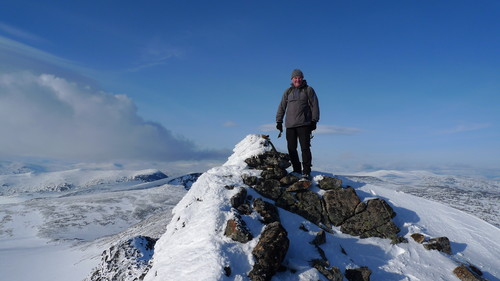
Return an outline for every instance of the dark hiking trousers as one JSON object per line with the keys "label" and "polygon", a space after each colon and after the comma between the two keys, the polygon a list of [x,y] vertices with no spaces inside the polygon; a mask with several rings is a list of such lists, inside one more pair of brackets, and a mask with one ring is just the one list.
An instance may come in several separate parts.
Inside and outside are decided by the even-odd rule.
{"label": "dark hiking trousers", "polygon": [[[310,147],[310,139],[311,130],[310,126],[300,126],[302,127],[288,128],[286,130],[286,136],[288,147],[288,151],[294,172],[301,172],[304,174],[310,174],[311,170],[312,158]],[[297,150],[298,142],[299,140],[302,154],[302,170]]]}

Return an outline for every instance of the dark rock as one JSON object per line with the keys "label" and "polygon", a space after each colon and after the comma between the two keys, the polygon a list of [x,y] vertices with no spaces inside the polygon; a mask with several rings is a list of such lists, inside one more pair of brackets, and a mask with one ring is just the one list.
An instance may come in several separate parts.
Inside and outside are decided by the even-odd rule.
{"label": "dark rock", "polygon": [[422,234],[418,233],[414,233],[412,234],[411,235],[411,236],[414,240],[415,241],[418,243],[422,244],[425,240],[425,236]]}
{"label": "dark rock", "polygon": [[247,174],[243,175],[242,176],[243,183],[249,186],[253,187],[259,183],[260,181],[260,179],[256,176],[245,175]]}
{"label": "dark rock", "polygon": [[236,216],[233,218],[228,220],[224,234],[226,236],[237,242],[246,243],[254,238],[253,237],[253,236],[243,220],[238,216]]}
{"label": "dark rock", "polygon": [[288,250],[289,245],[289,241],[287,232],[279,222],[275,222],[266,226],[266,227],[262,233],[259,241],[252,252],[255,259],[255,264],[249,274],[250,280],[255,281],[269,281],[280,268],[282,262]]}
{"label": "dark rock", "polygon": [[390,220],[396,215],[392,208],[382,199],[378,198],[367,201],[366,205],[366,209],[362,212],[356,214],[352,217],[346,220],[341,226],[341,231],[344,233],[362,237],[360,238],[374,237],[387,238],[392,239],[397,237],[397,233],[401,230]]}
{"label": "dark rock", "polygon": [[312,182],[308,181],[298,181],[296,182],[287,188],[286,189],[287,192],[298,192],[306,190],[312,185]]}
{"label": "dark rock", "polygon": [[230,200],[231,204],[232,207],[236,209],[246,202],[247,192],[248,191],[244,188],[241,188],[239,192],[233,196]]}
{"label": "dark rock", "polygon": [[459,265],[461,266],[456,267],[453,271],[453,272],[460,280],[465,281],[485,281],[487,280],[481,277],[477,274],[472,271],[469,267],[463,264]]}
{"label": "dark rock", "polygon": [[342,188],[342,180],[340,179],[326,176],[318,182],[319,189],[320,188],[324,190],[338,189]]}
{"label": "dark rock", "polygon": [[276,200],[280,197],[283,191],[278,180],[273,179],[269,179],[264,181],[263,181],[258,184],[254,186],[254,189],[260,194],[266,197],[271,199]]}
{"label": "dark rock", "polygon": [[408,243],[408,240],[405,238],[401,236],[395,236],[397,237],[392,237],[391,240],[391,244],[397,244],[404,243]]}
{"label": "dark rock", "polygon": [[333,225],[338,226],[345,222],[349,218],[355,215],[355,210],[360,204],[360,200],[358,196],[353,188],[348,188],[344,189],[336,189],[327,191],[323,196],[324,206],[325,204],[325,210],[329,220]]}
{"label": "dark rock", "polygon": [[231,266],[225,266],[224,268],[224,272],[225,276],[229,277],[230,276],[231,276],[232,271],[230,267]]}
{"label": "dark rock", "polygon": [[311,244],[316,245],[318,246],[323,244],[326,243],[326,234],[324,230],[320,230],[316,235],[314,239],[311,242]]}
{"label": "dark rock", "polygon": [[307,189],[306,191],[294,194],[289,192],[283,192],[282,196],[275,202],[277,206],[297,214],[318,225],[324,222],[323,215],[323,210],[321,197],[315,193]]}
{"label": "dark rock", "polygon": [[249,167],[257,169],[264,170],[270,167],[278,167],[284,169],[290,167],[290,163],[288,154],[273,151],[269,151],[260,155],[249,158],[244,161]]}
{"label": "dark rock", "polygon": [[154,171],[154,172],[137,175],[133,177],[133,180],[140,180],[144,182],[150,182],[162,179],[169,177],[162,172],[160,171]]}
{"label": "dark rock", "polygon": [[448,238],[446,237],[439,237],[437,238],[433,238],[428,241],[428,242],[423,244],[424,248],[428,250],[437,250],[451,255],[452,254],[450,242]]}
{"label": "dark rock", "polygon": [[312,267],[316,268],[322,275],[324,275],[327,280],[332,281],[342,281],[343,277],[341,272],[339,268],[334,266],[334,267],[329,268],[329,264],[327,261],[320,259],[316,259],[312,261],[311,262]]}
{"label": "dark rock", "polygon": [[252,209],[248,202],[241,204],[237,209],[239,214],[244,215],[250,215],[252,213]]}
{"label": "dark rock", "polygon": [[350,269],[346,269],[345,276],[349,281],[368,281],[370,280],[370,276],[372,272],[368,267],[359,267],[361,268]]}
{"label": "dark rock", "polygon": [[264,225],[265,224],[269,224],[275,222],[280,222],[280,219],[278,211],[275,205],[265,201],[260,198],[258,198],[254,200],[253,205],[254,209],[259,213],[263,220]]}
{"label": "dark rock", "polygon": [[280,179],[280,183],[284,186],[288,186],[293,184],[299,181],[300,179],[300,178],[295,176],[291,174],[289,174]]}
{"label": "dark rock", "polygon": [[274,179],[279,180],[281,179],[287,175],[287,170],[279,167],[272,167],[274,168],[269,168],[265,170],[261,173],[261,177],[264,179]]}

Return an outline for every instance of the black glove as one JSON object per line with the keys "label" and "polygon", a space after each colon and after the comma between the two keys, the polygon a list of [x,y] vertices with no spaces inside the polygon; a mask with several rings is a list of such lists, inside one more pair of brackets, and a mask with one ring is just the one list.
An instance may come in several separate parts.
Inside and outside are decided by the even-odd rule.
{"label": "black glove", "polygon": [[283,131],[283,127],[282,122],[277,122],[276,126],[276,130],[277,128],[281,133]]}
{"label": "black glove", "polygon": [[312,131],[316,130],[317,126],[317,122],[312,121],[311,126],[311,131]]}

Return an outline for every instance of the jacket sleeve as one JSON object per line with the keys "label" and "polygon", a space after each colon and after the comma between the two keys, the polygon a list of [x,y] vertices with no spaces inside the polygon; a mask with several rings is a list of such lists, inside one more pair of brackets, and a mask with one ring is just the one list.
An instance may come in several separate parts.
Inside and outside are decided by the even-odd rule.
{"label": "jacket sleeve", "polygon": [[282,98],[277,110],[276,117],[276,122],[278,123],[282,123],[286,110],[287,106],[288,88],[283,94]]}
{"label": "jacket sleeve", "polygon": [[311,108],[312,116],[312,121],[314,122],[318,122],[320,118],[320,114],[319,103],[317,96],[313,88],[311,87],[308,88],[310,89],[309,96],[309,103]]}

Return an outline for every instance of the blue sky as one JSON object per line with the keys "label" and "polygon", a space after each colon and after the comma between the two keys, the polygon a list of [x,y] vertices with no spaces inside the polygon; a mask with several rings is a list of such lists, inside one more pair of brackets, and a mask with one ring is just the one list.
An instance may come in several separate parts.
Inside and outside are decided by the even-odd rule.
{"label": "blue sky", "polygon": [[[320,102],[321,118],[313,143],[313,155],[316,166],[340,170],[378,168],[421,168],[454,167],[466,169],[496,169],[500,167],[500,54],[499,23],[500,1],[473,1],[150,1],[4,1],[0,13],[0,72],[3,76],[3,102],[20,91],[31,91],[25,95],[31,106],[23,106],[23,100],[9,103],[10,114],[16,120],[16,114],[31,115],[27,108],[50,109],[52,115],[61,110],[58,89],[77,85],[70,92],[79,98],[70,98],[73,112],[79,103],[104,110],[71,117],[77,128],[87,128],[91,139],[117,139],[128,131],[139,131],[126,145],[117,140],[108,141],[108,146],[124,146],[109,158],[142,146],[162,146],[163,140],[170,150],[159,154],[163,160],[222,158],[247,134],[258,133],[270,134],[277,146],[284,151],[285,139],[276,139],[277,131],[265,129],[274,127],[275,113],[282,94],[289,84],[291,70],[301,68],[308,82],[316,91]],[[104,130],[96,130],[94,124],[104,124],[91,115],[113,120],[109,113],[118,107],[127,108],[112,116],[121,116]],[[18,135],[19,130],[41,125],[27,121],[17,124],[9,122],[9,135]],[[1,144],[11,151],[22,151],[19,138],[10,137]],[[65,135],[63,129],[40,138],[34,133],[24,135],[24,139],[41,139],[50,144],[52,135]],[[93,148],[101,144],[87,140],[78,144],[78,149],[68,146],[67,151],[89,153],[83,147],[90,142]],[[39,122],[49,128],[58,127],[55,115]],[[43,146],[31,145],[33,154],[45,157]],[[56,98],[49,108],[43,95],[47,93]],[[134,124],[120,131],[113,131],[130,120]],[[75,133],[66,144],[79,138]],[[100,155],[106,155],[103,143]],[[72,122],[62,127],[70,130]],[[90,124],[81,120],[94,119]]]}

